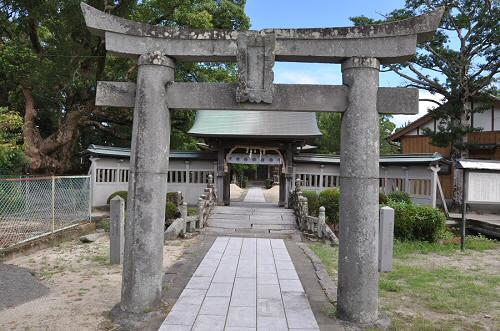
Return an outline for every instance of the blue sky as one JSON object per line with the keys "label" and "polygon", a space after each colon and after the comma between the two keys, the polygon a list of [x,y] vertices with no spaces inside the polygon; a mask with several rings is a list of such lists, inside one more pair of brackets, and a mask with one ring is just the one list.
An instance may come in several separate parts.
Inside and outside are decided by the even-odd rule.
{"label": "blue sky", "polygon": [[[381,14],[387,13],[395,9],[402,8],[405,0],[353,0],[349,1],[333,0],[310,0],[306,1],[280,0],[247,0],[246,11],[251,21],[251,29],[258,30],[266,28],[328,27],[348,26],[352,25],[348,17],[363,15],[374,18],[382,18]],[[275,83],[313,84],[341,84],[340,64],[320,64],[288,63],[280,62],[275,64]],[[408,121],[413,120],[426,113],[428,107],[435,105],[429,102],[420,102],[419,115],[395,115],[393,121],[399,126]],[[405,81],[393,72],[380,74],[380,86],[401,86]],[[420,91],[421,97],[439,99],[425,91]]]}

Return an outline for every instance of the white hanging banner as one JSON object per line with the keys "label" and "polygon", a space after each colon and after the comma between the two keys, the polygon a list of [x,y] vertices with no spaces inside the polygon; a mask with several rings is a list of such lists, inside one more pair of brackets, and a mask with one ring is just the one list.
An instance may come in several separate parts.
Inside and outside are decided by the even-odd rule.
{"label": "white hanging banner", "polygon": [[233,153],[233,154],[228,155],[227,160],[228,163],[237,164],[241,164],[274,165],[279,165],[283,163],[281,156],[277,154],[269,154],[265,155],[253,154]]}

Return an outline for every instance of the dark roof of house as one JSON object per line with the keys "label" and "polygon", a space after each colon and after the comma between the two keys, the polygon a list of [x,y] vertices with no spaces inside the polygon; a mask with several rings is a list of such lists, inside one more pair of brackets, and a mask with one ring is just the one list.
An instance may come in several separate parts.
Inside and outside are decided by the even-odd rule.
{"label": "dark roof of house", "polygon": [[[402,154],[380,155],[380,164],[390,165],[391,164],[422,164],[439,163],[437,162],[445,163],[449,163],[441,154],[437,153],[429,154]],[[302,162],[330,164],[340,164],[340,156],[336,155],[320,154],[300,154],[294,156],[293,160],[296,162]]]}
{"label": "dark roof of house", "polygon": [[272,138],[299,139],[320,137],[322,135],[317,125],[316,117],[316,113],[298,112],[264,111],[238,111],[216,110],[200,110],[197,113],[195,122],[189,133],[195,136],[202,137],[234,137],[257,138]]}
{"label": "dark roof of house", "polygon": [[397,131],[387,138],[388,141],[397,141],[404,135],[414,130],[422,125],[427,123],[432,120],[433,120],[432,114],[431,113],[427,113],[427,114],[417,119],[411,123],[410,123],[405,127]]}
{"label": "dark roof of house", "polygon": [[[91,144],[84,153],[96,156],[120,157],[129,158],[130,156],[130,148],[126,148],[106,146]],[[188,159],[211,160],[217,160],[217,153],[208,151],[170,151],[170,158],[175,159]]]}

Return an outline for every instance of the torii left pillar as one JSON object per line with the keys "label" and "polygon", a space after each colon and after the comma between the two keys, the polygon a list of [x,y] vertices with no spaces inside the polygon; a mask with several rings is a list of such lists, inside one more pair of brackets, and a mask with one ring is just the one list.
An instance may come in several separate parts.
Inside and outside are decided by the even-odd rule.
{"label": "torii left pillar", "polygon": [[134,112],[127,208],[128,212],[125,230],[125,241],[121,304],[121,310],[130,313],[143,313],[155,308],[160,304],[162,285],[163,243],[170,137],[170,113],[167,107],[166,84],[174,80],[175,66],[174,60],[158,52],[152,52],[140,56],[139,62],[135,105]]}

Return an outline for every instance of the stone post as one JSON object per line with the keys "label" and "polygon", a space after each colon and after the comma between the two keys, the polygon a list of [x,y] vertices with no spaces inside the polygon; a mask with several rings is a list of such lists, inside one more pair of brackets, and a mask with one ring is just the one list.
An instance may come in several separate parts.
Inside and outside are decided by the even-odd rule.
{"label": "stone post", "polygon": [[125,209],[125,203],[124,199],[119,196],[116,196],[110,200],[110,217],[111,221],[110,228],[110,264],[119,264],[123,263],[124,235]]}
{"label": "stone post", "polygon": [[180,210],[181,217],[184,221],[184,233],[187,233],[187,219],[188,211],[187,202],[183,202],[179,207],[179,212]]}
{"label": "stone post", "polygon": [[367,324],[374,323],[378,318],[378,241],[379,141],[379,115],[377,111],[377,96],[379,77],[379,61],[374,58],[358,58],[354,57],[342,62],[343,85],[347,87],[347,111],[342,115],[341,134],[341,147],[340,182],[341,186],[340,209],[340,231],[338,293],[338,317],[356,323]]}
{"label": "stone post", "polygon": [[204,212],[205,202],[204,195],[201,195],[198,200],[198,223],[196,227],[201,228],[203,228],[204,224]]}
{"label": "stone post", "polygon": [[121,310],[130,313],[143,313],[157,307],[160,303],[162,287],[163,241],[170,139],[170,113],[167,107],[166,92],[166,84],[174,80],[175,63],[173,59],[165,56],[158,51],[141,55],[139,62],[133,124],[129,182],[128,191],[128,220],[126,229],[121,305]]}
{"label": "stone post", "polygon": [[388,272],[392,271],[393,244],[394,236],[394,223],[395,213],[394,209],[386,206],[381,208],[380,207],[379,230],[379,272]]}
{"label": "stone post", "polygon": [[325,208],[326,207],[322,206],[319,209],[318,219],[317,230],[317,236],[320,238],[324,237],[323,236],[323,231],[326,225],[326,221]]}

